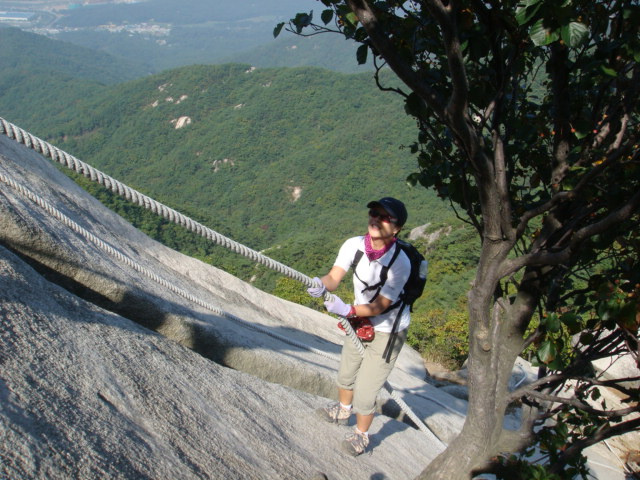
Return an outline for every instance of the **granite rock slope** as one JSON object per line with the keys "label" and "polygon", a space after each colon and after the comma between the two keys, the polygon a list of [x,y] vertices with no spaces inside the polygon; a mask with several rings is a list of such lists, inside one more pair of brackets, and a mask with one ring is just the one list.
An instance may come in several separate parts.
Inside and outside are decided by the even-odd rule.
{"label": "granite rock slope", "polygon": [[[337,446],[349,428],[325,424],[312,413],[335,394],[334,379],[342,336],[335,327],[335,319],[266,294],[228,274],[161,246],[103,207],[38,154],[0,136],[0,172],[33,191],[79,225],[141,266],[220,310],[214,311],[195,304],[114,258],[8,186],[0,182],[0,448],[2,478],[309,478],[322,470],[331,478],[414,478],[443,447],[437,439],[383,414],[375,417],[371,453],[355,459],[345,457]],[[420,355],[406,347],[390,380],[406,400],[442,439],[453,436],[462,424],[465,403],[425,383],[426,374]],[[385,393],[380,399],[381,410],[396,415],[397,408]]]}

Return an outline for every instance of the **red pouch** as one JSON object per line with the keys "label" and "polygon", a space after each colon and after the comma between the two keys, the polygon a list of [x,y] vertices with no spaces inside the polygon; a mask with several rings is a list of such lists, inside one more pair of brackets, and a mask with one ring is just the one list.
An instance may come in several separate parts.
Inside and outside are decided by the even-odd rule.
{"label": "red pouch", "polygon": [[[356,334],[361,340],[366,341],[372,341],[375,335],[375,331],[369,317],[353,317],[347,319],[350,323]],[[338,326],[342,331],[346,331],[345,330],[341,322],[338,322]]]}

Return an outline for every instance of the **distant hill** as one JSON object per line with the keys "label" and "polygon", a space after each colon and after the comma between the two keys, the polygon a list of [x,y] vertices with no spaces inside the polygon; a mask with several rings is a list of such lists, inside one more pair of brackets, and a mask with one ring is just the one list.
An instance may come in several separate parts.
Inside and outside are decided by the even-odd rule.
{"label": "distant hill", "polygon": [[53,40],[43,36],[23,31],[17,28],[0,27],[0,76],[6,76],[12,71],[48,74],[55,73],[62,76],[93,81],[104,84],[111,84],[129,80],[143,76],[150,73],[138,63],[131,61],[116,58],[111,55],[86,48],[66,42]]}
{"label": "distant hill", "polygon": [[[111,87],[99,89],[91,96],[76,100],[74,110],[59,109],[55,128],[42,132],[56,143],[117,177],[147,190],[175,206],[187,209],[216,227],[226,230],[260,248],[266,248],[316,227],[323,219],[330,230],[364,224],[362,202],[385,193],[404,196],[418,207],[427,193],[421,189],[408,190],[403,181],[415,167],[415,160],[408,150],[399,149],[413,141],[413,122],[403,113],[399,99],[376,90],[368,74],[344,75],[318,69],[252,69],[247,64],[185,67]],[[411,224],[429,220],[415,214]],[[177,129],[183,116],[184,127]],[[358,219],[351,218],[358,211]]]}
{"label": "distant hill", "polygon": [[[271,32],[276,23],[268,22],[269,31],[263,31],[259,38],[243,37],[240,32],[217,31],[210,26],[175,27],[168,38],[162,39],[130,35],[126,32],[115,33],[91,30],[66,32],[57,34],[53,37],[80,45],[137,63],[145,69],[155,73],[168,69],[197,64],[247,63],[263,67],[282,67],[315,66],[345,73],[352,73],[371,70],[371,66],[358,66],[355,55],[357,45],[337,35],[327,34],[310,37],[299,37],[286,32],[281,34],[281,38],[273,39]],[[217,25],[216,29],[222,30],[223,26]]]}
{"label": "distant hill", "polygon": [[316,66],[349,73],[363,70],[355,61],[355,45],[336,35],[321,35],[304,39],[283,31],[281,38],[274,40],[272,32],[278,22],[286,21],[300,11],[314,11],[317,19],[325,7],[321,2],[313,0],[263,0],[259,2],[229,2],[224,0],[149,0],[139,3],[87,5],[59,12],[60,17],[53,22],[48,16],[34,16],[34,21],[22,27],[51,37],[124,59],[136,65],[138,69],[155,73],[168,69],[195,64],[246,63],[264,67],[279,66]]}
{"label": "distant hill", "polygon": [[364,65],[358,65],[356,58],[356,52],[358,45],[354,42],[346,40],[343,36],[335,34],[325,34],[309,37],[296,36],[287,32],[277,39],[251,49],[233,55],[225,59],[226,61],[247,63],[260,67],[294,67],[313,66],[345,73],[358,73],[371,71],[373,68],[370,62]]}

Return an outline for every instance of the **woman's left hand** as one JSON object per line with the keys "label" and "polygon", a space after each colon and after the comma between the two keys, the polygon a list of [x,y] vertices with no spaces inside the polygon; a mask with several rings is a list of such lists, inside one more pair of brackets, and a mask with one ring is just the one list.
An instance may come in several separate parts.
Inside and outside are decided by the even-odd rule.
{"label": "woman's left hand", "polygon": [[317,277],[314,277],[312,281],[314,284],[314,286],[307,289],[307,293],[308,292],[310,296],[318,298],[323,296],[327,290],[323,283],[321,279]]}
{"label": "woman's left hand", "polygon": [[325,301],[324,304],[328,312],[344,317],[348,316],[351,310],[351,305],[346,304],[337,296],[333,295],[331,300]]}

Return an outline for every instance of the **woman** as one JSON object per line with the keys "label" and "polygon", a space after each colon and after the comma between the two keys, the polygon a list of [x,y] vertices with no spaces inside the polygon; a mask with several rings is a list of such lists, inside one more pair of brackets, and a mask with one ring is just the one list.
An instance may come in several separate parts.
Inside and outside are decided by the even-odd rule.
{"label": "woman", "polygon": [[[369,209],[368,235],[350,238],[342,245],[334,265],[326,276],[313,278],[316,286],[308,289],[310,296],[321,297],[327,291],[331,292],[336,289],[351,266],[357,251],[361,250],[365,253],[355,266],[353,279],[355,300],[353,305],[346,304],[338,297],[324,303],[328,312],[344,317],[368,317],[374,327],[375,335],[371,341],[363,341],[365,352],[363,357],[350,339],[345,339],[337,381],[339,401],[317,411],[325,420],[346,425],[353,410],[356,414],[356,428],[341,445],[350,454],[356,456],[364,452],[369,443],[368,431],[374,416],[376,397],[389,376],[405,340],[410,320],[409,308],[402,309],[399,319],[398,333],[390,354],[383,355],[400,307],[396,303],[409,276],[411,268],[409,258],[401,249],[394,260],[397,236],[407,219],[407,211],[403,203],[395,198],[385,197],[378,201],[371,202],[367,205]],[[380,286],[380,274],[384,267],[389,266],[386,280]]]}

